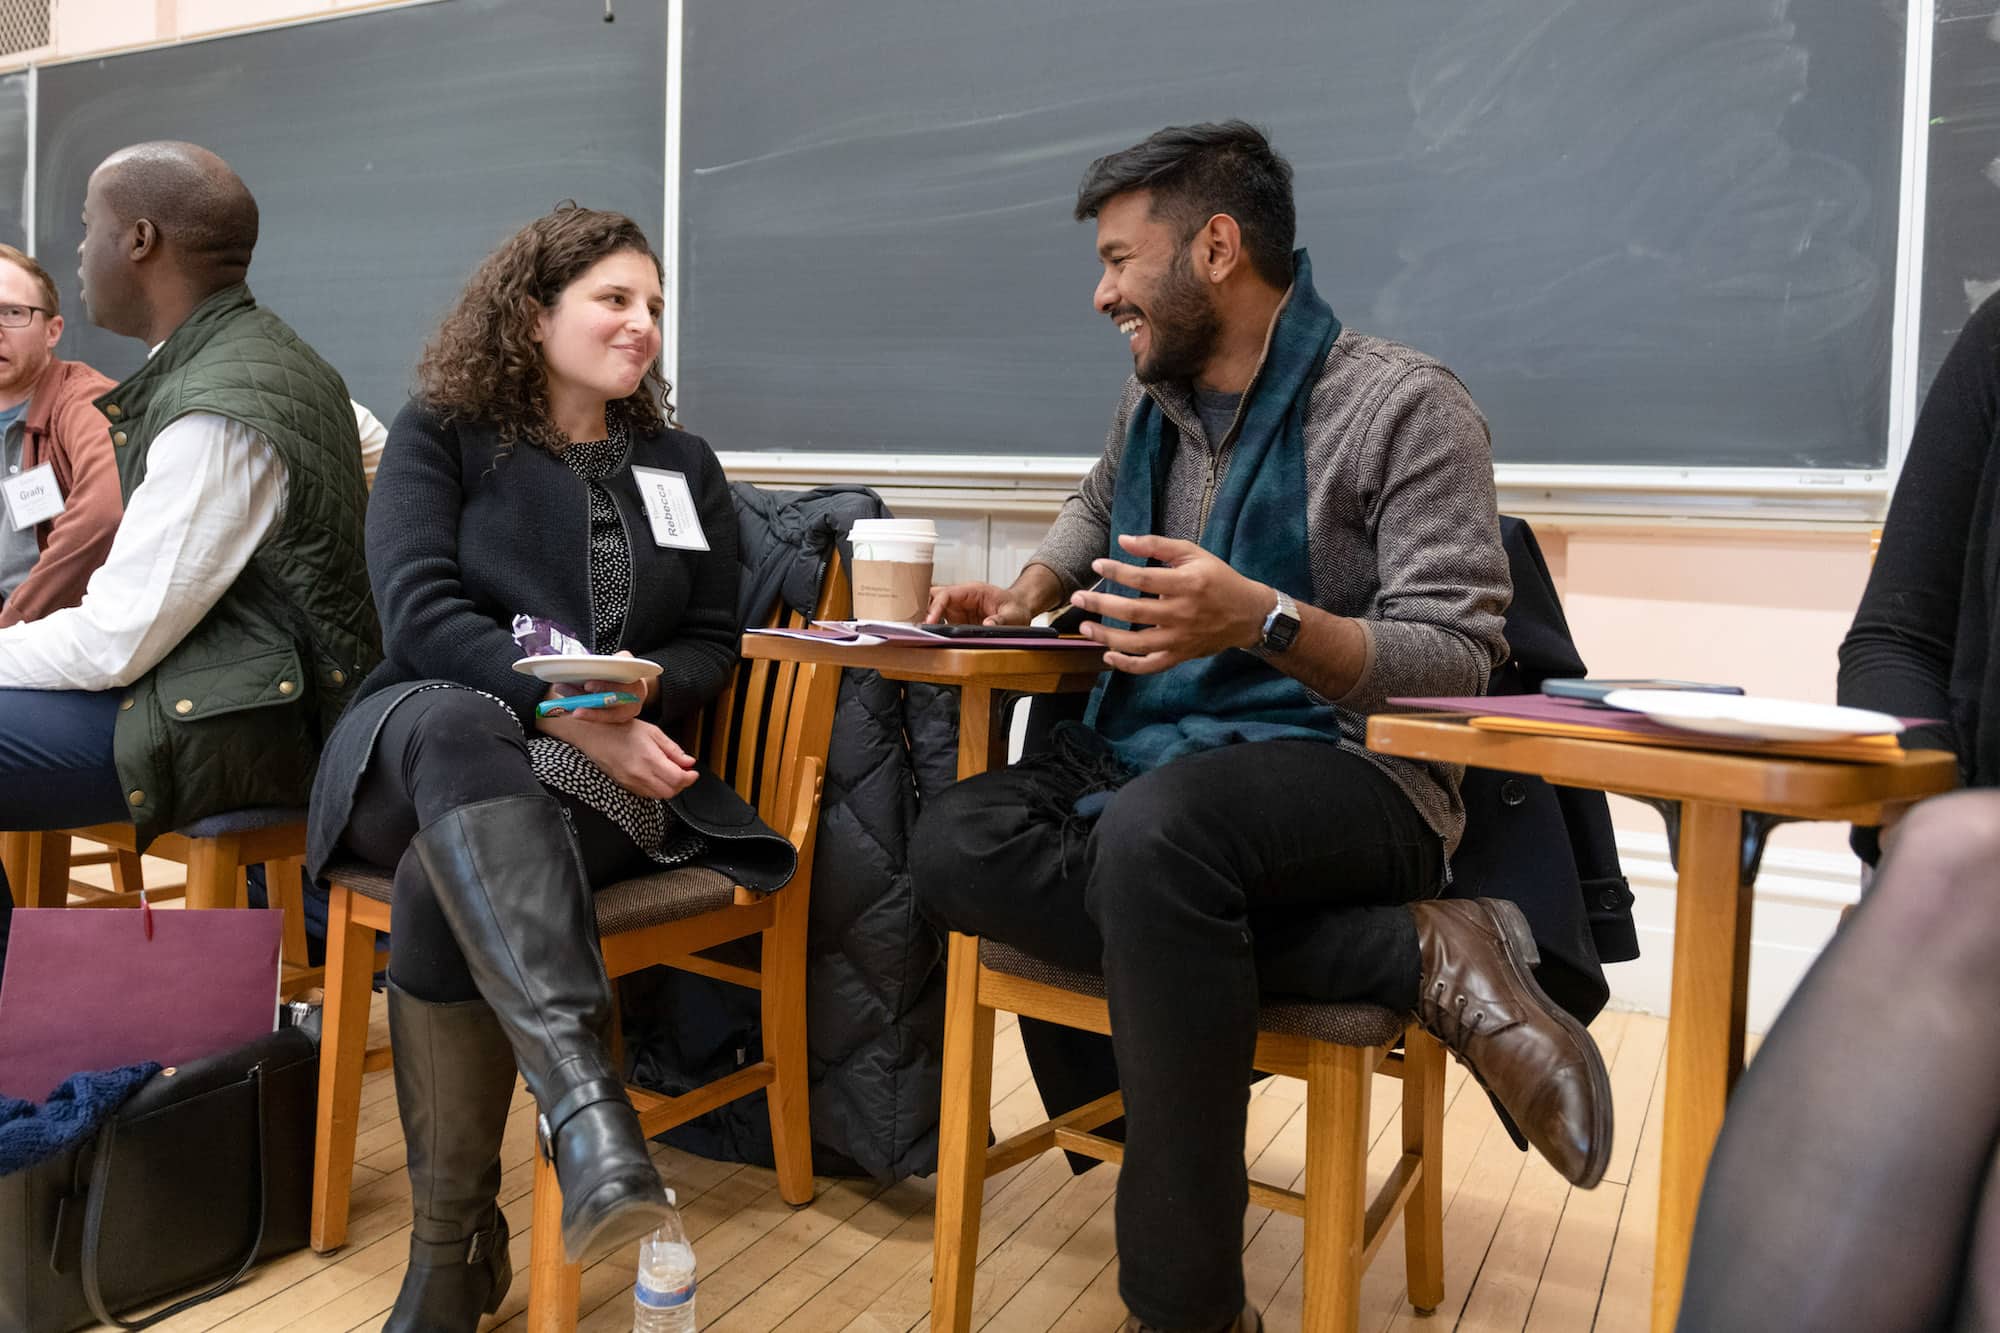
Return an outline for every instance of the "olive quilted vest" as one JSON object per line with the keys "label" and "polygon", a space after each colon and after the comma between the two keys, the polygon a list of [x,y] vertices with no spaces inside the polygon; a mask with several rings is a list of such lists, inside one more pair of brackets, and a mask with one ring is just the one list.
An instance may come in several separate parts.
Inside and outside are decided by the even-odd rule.
{"label": "olive quilted vest", "polygon": [[114,737],[114,761],[142,847],[154,837],[212,814],[249,807],[306,805],[321,744],[362,678],[382,655],[366,567],[362,534],[366,500],[354,415],[343,379],[280,319],[257,306],[247,286],[237,285],[214,294],[192,313],[141,369],[96,401],[110,422],[123,492],[127,500],[145,477],[150,444],[169,423],[192,412],[212,413],[240,422],[268,440],[287,471],[283,517],[229,591],[161,662],[126,690]]}

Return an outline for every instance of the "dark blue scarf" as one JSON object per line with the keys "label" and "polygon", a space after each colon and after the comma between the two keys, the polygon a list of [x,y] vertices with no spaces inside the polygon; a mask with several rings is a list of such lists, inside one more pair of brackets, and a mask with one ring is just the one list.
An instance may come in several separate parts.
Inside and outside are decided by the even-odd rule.
{"label": "dark blue scarf", "polygon": [[[1304,604],[1311,596],[1303,433],[1310,392],[1342,325],[1312,287],[1309,258],[1299,249],[1291,294],[1276,323],[1199,544],[1248,578],[1279,588]],[[1147,676],[1107,671],[1096,687],[1085,722],[1109,741],[1119,760],[1141,772],[1186,754],[1242,741],[1283,738],[1339,739],[1334,708],[1314,700],[1304,685],[1247,652],[1231,650]],[[1178,431],[1152,396],[1143,396],[1130,417],[1114,488],[1110,557],[1130,563],[1147,563],[1119,548],[1117,535],[1158,533],[1158,495],[1178,443]]]}

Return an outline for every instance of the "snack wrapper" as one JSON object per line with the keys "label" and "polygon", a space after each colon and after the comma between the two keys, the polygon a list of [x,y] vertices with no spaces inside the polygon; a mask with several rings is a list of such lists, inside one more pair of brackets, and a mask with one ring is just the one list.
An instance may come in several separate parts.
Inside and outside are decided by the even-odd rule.
{"label": "snack wrapper", "polygon": [[573,631],[553,620],[523,614],[513,617],[512,634],[523,656],[589,656],[591,650]]}

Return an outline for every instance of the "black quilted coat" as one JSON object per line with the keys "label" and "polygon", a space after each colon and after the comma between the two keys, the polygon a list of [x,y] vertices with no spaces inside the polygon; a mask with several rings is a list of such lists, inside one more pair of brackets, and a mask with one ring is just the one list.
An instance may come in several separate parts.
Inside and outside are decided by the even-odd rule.
{"label": "black quilted coat", "polygon": [[[943,941],[917,912],[905,863],[908,835],[924,799],[956,781],[956,701],[951,691],[884,680],[874,672],[850,670],[843,677],[832,736],[811,891],[807,1004],[815,1171],[867,1175],[884,1182],[935,1169],[943,1014]],[[675,1094],[761,1057],[757,994],[724,982],[653,968],[623,983],[623,1014],[629,1075],[642,1085]],[[759,624],[778,600],[809,613],[830,555],[854,519],[888,515],[880,499],[863,487],[776,493],[738,482],[732,487],[741,527],[742,621]],[[710,1157],[769,1164],[772,1159],[767,1108],[760,1092],[664,1135],[668,1141]]]}

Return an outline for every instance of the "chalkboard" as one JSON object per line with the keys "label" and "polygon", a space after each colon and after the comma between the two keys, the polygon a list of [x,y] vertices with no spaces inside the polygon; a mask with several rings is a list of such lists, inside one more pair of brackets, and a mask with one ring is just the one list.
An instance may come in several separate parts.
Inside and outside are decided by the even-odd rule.
{"label": "chalkboard", "polygon": [[1934,30],[1926,198],[1923,296],[1921,306],[1920,391],[1927,390],[1972,309],[2000,287],[2000,5],[1991,0],[1938,0]]}
{"label": "chalkboard", "polygon": [[1223,7],[1186,0],[1028,0],[979,6],[918,0],[688,5],[683,68],[683,301],[679,363],[687,418],[724,449],[1095,454],[1130,360],[1122,339],[1089,306],[1096,275],[1091,229],[1069,219],[1084,164],[1163,125],[1241,115],[1265,126],[1296,168],[1301,240],[1312,252],[1319,289],[1348,324],[1436,353],[1463,377],[1492,420],[1497,457],[1511,462],[1796,467],[1879,467],[1886,455],[1906,12],[1902,0],[1413,0],[1365,5],[1286,0]]}
{"label": "chalkboard", "polygon": [[28,232],[29,116],[28,110],[29,76],[25,72],[0,75],[0,242],[26,249]]}
{"label": "chalkboard", "polygon": [[[661,6],[621,5],[611,25],[598,5],[537,0],[449,0],[43,68],[40,73],[38,239],[47,254],[72,253],[81,233],[78,216],[88,175],[107,154],[137,139],[176,138],[199,142],[226,157],[260,202],[261,234],[250,276],[251,289],[341,371],[354,395],[386,419],[405,401],[420,348],[481,258],[516,227],[566,198],[628,213],[658,242],[663,214],[665,24]],[[119,377],[140,365],[145,348],[77,319],[66,336],[67,352]],[[56,265],[66,306],[76,299],[74,264]]]}

